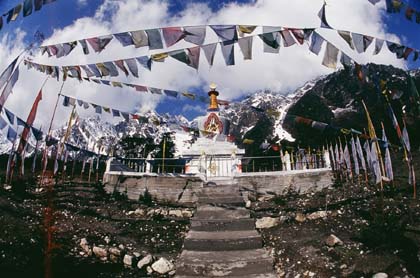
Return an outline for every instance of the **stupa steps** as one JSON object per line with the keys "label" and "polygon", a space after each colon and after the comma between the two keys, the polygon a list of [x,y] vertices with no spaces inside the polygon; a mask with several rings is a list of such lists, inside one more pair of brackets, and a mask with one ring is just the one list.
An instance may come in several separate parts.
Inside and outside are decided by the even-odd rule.
{"label": "stupa steps", "polygon": [[249,275],[253,275],[269,273],[272,269],[272,259],[264,249],[253,249],[255,250],[235,251],[200,252],[198,251],[183,251],[182,257],[184,258],[178,263],[177,274],[181,276],[185,275],[188,276],[199,277],[226,276],[230,277],[234,276],[243,277],[249,277]]}
{"label": "stupa steps", "polygon": [[194,231],[234,231],[247,230],[251,230],[255,228],[255,221],[250,218],[248,219],[231,219],[225,220],[221,219],[217,220],[218,219],[212,220],[200,220],[194,219],[191,221],[191,225],[190,229]]}
{"label": "stupa steps", "polygon": [[233,208],[229,207],[223,208],[210,205],[199,206],[194,216],[193,220],[223,220],[246,219],[250,219],[250,215],[248,211],[244,208]]}
{"label": "stupa steps", "polygon": [[[228,277],[268,278],[275,277],[273,270],[273,260],[263,246],[261,237],[255,229],[255,221],[251,218],[248,210],[244,208],[244,201],[237,184],[229,184],[229,181],[220,181],[215,185],[204,187],[201,193],[197,195],[198,199],[197,211],[191,221],[191,228],[184,241],[184,249],[177,263],[176,277],[180,278],[197,277]],[[221,187],[219,182],[223,184]]]}

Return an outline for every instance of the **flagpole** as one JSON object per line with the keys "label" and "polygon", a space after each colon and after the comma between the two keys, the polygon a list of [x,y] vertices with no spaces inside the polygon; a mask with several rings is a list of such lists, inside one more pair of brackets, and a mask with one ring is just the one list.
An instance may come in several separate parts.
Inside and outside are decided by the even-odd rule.
{"label": "flagpole", "polygon": [[374,137],[373,138],[377,152],[378,157],[380,162],[381,168],[381,181],[380,183],[381,187],[381,191],[383,191],[383,183],[382,176],[384,172],[385,174],[383,159],[382,161],[382,156],[375,130],[371,119],[366,106],[365,102],[362,99],[362,103],[365,110],[368,122],[368,126],[369,132],[370,137]]}
{"label": "flagpole", "polygon": [[[43,160],[45,158],[46,161],[44,162],[42,166],[43,166],[41,178],[41,185],[42,187],[43,183],[47,166],[48,164],[48,153],[47,141],[51,134],[52,125],[54,120],[60,97],[65,83],[63,80],[63,82],[60,89],[58,95],[57,93],[57,98],[53,112],[50,122],[49,127],[46,138],[46,144],[44,148]],[[45,168],[44,166],[45,164]]]}

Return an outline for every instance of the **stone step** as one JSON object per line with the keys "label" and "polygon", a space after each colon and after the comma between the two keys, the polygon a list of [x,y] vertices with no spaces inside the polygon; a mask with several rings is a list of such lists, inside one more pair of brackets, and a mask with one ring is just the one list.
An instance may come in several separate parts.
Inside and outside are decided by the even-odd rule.
{"label": "stone step", "polygon": [[191,230],[200,231],[229,231],[250,230],[255,229],[255,222],[252,218],[224,220],[197,220],[193,218],[191,222]]}
{"label": "stone step", "polygon": [[273,266],[272,259],[264,249],[253,249],[255,250],[232,251],[201,252],[197,251],[183,251],[177,265],[177,274],[181,276],[210,277],[214,276],[223,277],[229,276],[248,277],[248,275],[267,274],[271,272],[272,274]]}
{"label": "stone step", "polygon": [[[275,278],[279,277],[272,272],[268,272],[270,273],[258,274],[253,274],[236,276],[232,276],[230,275],[224,277],[234,278]],[[197,278],[197,276],[190,276],[180,275],[176,275],[175,278]],[[198,276],[201,277],[222,277],[224,276]]]}
{"label": "stone step", "polygon": [[232,207],[226,206],[226,207],[207,205],[202,205],[198,207],[196,212],[194,216],[194,220],[221,220],[244,219],[250,219],[250,214],[248,210],[244,208]]}
{"label": "stone step", "polygon": [[226,251],[241,250],[258,249],[262,247],[262,240],[260,236],[256,230],[240,231],[226,231],[218,232],[198,231],[194,231],[190,230],[185,239],[184,244],[184,249],[188,250],[203,251]]}
{"label": "stone step", "polygon": [[245,202],[241,196],[234,196],[232,197],[228,195],[224,195],[223,197],[221,196],[210,196],[206,197],[200,196],[198,198],[198,204],[226,204],[238,206],[243,206]]}

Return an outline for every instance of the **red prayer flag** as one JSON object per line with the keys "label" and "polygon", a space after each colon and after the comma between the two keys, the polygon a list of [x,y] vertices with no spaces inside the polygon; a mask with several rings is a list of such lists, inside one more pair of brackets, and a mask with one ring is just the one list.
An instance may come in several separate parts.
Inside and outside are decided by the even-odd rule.
{"label": "red prayer flag", "polygon": [[32,126],[35,119],[39,102],[42,100],[42,89],[41,89],[38,94],[35,100],[28,117],[26,123],[25,127],[21,135],[20,143],[19,144],[17,152],[21,155],[26,145],[31,126]]}

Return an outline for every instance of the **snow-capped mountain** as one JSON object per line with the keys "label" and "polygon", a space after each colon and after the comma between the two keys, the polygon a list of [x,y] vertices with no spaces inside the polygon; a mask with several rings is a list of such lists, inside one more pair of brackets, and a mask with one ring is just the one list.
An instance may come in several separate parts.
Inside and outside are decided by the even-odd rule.
{"label": "snow-capped mountain", "polygon": [[[408,72],[391,66],[367,65],[365,74],[368,81],[360,82],[353,69],[344,69],[331,74],[306,83],[295,91],[285,95],[267,90],[258,91],[241,101],[233,103],[228,107],[221,110],[221,115],[231,120],[230,133],[240,148],[244,147],[250,151],[266,141],[272,143],[284,140],[292,142],[296,139],[298,144],[316,144],[325,142],[325,135],[306,127],[290,127],[285,121],[286,115],[292,115],[304,117],[342,127],[362,130],[367,126],[364,111],[361,105],[361,98],[366,102],[376,127],[383,121],[386,129],[392,128],[383,99],[377,88],[378,80],[387,80],[388,90],[392,91],[391,103],[401,123],[402,108],[409,109],[406,119],[412,141],[417,142],[420,137],[417,131],[420,127],[416,110],[420,110],[420,99],[413,91],[407,76],[412,77],[416,86],[420,89],[420,70]],[[175,148],[175,156],[180,153],[191,144],[192,134],[183,128],[188,127],[197,127],[197,122],[189,121],[181,115],[158,114],[152,111],[141,116],[139,120],[122,121],[116,124],[106,123],[98,116],[78,120],[79,124],[73,128],[68,142],[72,144],[91,151],[105,153],[112,147],[118,149],[120,140],[125,137],[151,138],[153,144],[157,144],[161,141],[164,134],[171,133]],[[4,153],[11,149],[12,144],[3,135],[0,139],[0,152]],[[60,139],[65,132],[66,126],[54,131],[53,135]],[[244,144],[244,139],[254,142],[252,146]],[[30,142],[33,146],[35,141],[31,138]],[[389,138],[393,139],[392,133]]]}

